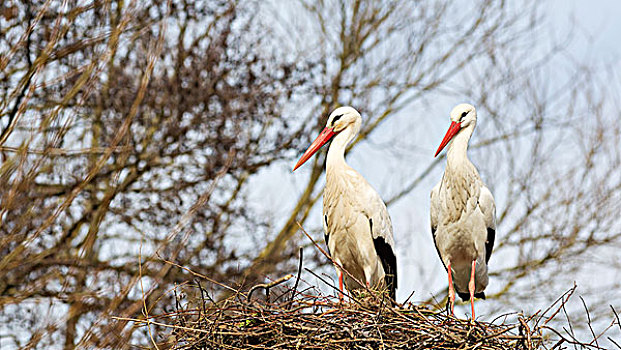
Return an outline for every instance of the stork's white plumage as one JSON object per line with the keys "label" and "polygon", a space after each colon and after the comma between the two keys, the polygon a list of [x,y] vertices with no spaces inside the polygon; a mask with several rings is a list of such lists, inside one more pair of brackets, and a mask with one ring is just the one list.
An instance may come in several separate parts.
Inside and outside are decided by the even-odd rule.
{"label": "stork's white plumage", "polygon": [[[323,199],[323,222],[326,242],[332,259],[346,270],[357,280],[374,289],[388,289],[390,296],[394,301],[397,284],[397,268],[391,220],[384,202],[370,184],[355,170],[345,162],[344,154],[346,147],[359,132],[361,124],[361,115],[353,107],[339,107],[331,113],[324,129],[299,160],[293,170],[295,170],[310,158],[323,145],[332,139],[327,155],[326,166],[326,183]],[[343,282],[349,291],[361,288],[355,280],[345,274],[337,267],[339,287],[343,292]]]}
{"label": "stork's white plumage", "polygon": [[473,297],[485,298],[484,291],[488,283],[487,264],[490,258],[495,239],[496,223],[495,203],[492,194],[482,181],[476,168],[467,157],[468,143],[476,125],[476,109],[470,104],[459,104],[450,112],[451,125],[436,153],[436,157],[448,143],[453,140],[448,147],[446,168],[442,180],[432,189],[430,207],[432,235],[439,255],[448,272],[449,286],[449,303],[453,314],[455,291],[464,301],[471,300],[472,320],[475,317]]}

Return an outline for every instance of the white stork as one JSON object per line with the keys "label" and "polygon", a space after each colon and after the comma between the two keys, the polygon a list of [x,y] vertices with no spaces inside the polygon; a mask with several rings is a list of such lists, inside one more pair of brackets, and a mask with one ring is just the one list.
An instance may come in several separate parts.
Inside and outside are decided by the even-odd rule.
{"label": "white stork", "polygon": [[[294,171],[310,158],[323,145],[332,139],[327,155],[326,166],[326,182],[323,198],[323,222],[326,243],[332,259],[350,273],[354,278],[372,288],[380,290],[388,289],[390,297],[394,300],[397,286],[397,268],[391,220],[384,202],[370,184],[355,170],[345,162],[344,154],[346,147],[357,135],[361,126],[361,116],[353,107],[341,107],[334,110],[329,116],[326,127],[309,147],[294,167]],[[362,288],[355,280],[345,274],[337,267],[340,292],[343,292],[343,282],[349,291]]]}
{"label": "white stork", "polygon": [[449,301],[452,315],[454,307],[455,291],[465,301],[470,300],[473,320],[475,317],[473,297],[485,299],[484,291],[488,283],[487,264],[491,255],[495,237],[496,225],[495,203],[492,194],[482,181],[476,168],[467,157],[468,143],[476,125],[476,109],[470,104],[459,104],[450,112],[451,124],[435,155],[436,157],[451,140],[453,141],[448,147],[446,169],[440,182],[432,189],[430,197],[431,230],[437,251],[448,273],[449,289]]}

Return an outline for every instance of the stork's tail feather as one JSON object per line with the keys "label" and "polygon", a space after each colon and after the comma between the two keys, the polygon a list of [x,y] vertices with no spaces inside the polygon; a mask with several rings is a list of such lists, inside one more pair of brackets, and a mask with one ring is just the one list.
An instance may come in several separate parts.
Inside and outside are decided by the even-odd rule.
{"label": "stork's tail feather", "polygon": [[[468,301],[470,300],[470,296],[469,293],[457,292],[458,296],[463,300],[461,301]],[[480,292],[478,293],[474,293],[474,296],[475,298],[484,299],[485,301],[486,297],[484,292]]]}
{"label": "stork's tail feather", "polygon": [[461,301],[468,301],[470,300],[470,296],[469,293],[466,292],[466,293],[461,292],[457,291],[458,296],[463,300]]}
{"label": "stork's tail feather", "polygon": [[391,274],[387,274],[385,277],[385,282],[388,287],[388,292],[391,299],[396,301],[396,280],[395,276]]}

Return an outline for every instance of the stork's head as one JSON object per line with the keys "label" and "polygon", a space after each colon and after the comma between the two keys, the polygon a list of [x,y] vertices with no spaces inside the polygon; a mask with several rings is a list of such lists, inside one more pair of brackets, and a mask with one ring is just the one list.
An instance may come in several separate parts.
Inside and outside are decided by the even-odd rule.
{"label": "stork's head", "polygon": [[302,156],[293,169],[293,172],[311,157],[325,144],[329,141],[336,135],[346,130],[350,130],[352,135],[355,135],[359,130],[361,123],[361,116],[357,110],[348,106],[336,108],[328,118],[326,126],[319,135],[313,142]]}
{"label": "stork's head", "polygon": [[332,113],[331,113],[326,124],[326,128],[331,128],[333,132],[338,133],[342,131],[351,125],[359,124],[361,121],[361,117],[358,111],[354,108],[347,106],[336,108]]}
{"label": "stork's head", "polygon": [[464,128],[468,126],[472,123],[476,123],[476,112],[475,107],[469,104],[460,104],[454,107],[450,114],[451,121],[461,124],[461,128]]}
{"label": "stork's head", "polygon": [[477,117],[475,107],[469,104],[459,104],[453,108],[450,114],[451,124],[440,145],[436,152],[435,156],[437,156],[448,143],[462,130],[470,126],[474,127],[476,124],[476,119]]}

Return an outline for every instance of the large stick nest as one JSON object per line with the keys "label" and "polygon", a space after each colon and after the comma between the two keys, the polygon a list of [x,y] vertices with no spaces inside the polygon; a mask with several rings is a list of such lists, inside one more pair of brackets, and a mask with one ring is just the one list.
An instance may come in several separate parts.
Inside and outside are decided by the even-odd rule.
{"label": "large stick nest", "polygon": [[[397,305],[376,294],[347,299],[342,302],[332,296],[313,295],[295,290],[280,289],[280,293],[273,292],[275,285],[289,278],[288,276],[270,284],[256,286],[247,293],[238,292],[221,301],[215,302],[199,284],[195,287],[201,292],[194,296],[194,303],[189,303],[172,313],[156,316],[150,315],[148,320],[132,320],[143,326],[149,325],[153,328],[168,328],[170,335],[166,341],[157,343],[158,347],[178,349],[405,349],[539,349],[544,342],[540,327],[529,327],[535,317],[527,318],[514,316],[515,323],[507,323],[505,314],[493,322],[483,322],[459,319],[449,315],[444,311],[435,311],[411,304]],[[251,295],[260,287],[273,293],[262,299]]]}
{"label": "large stick nest", "polygon": [[[399,304],[381,294],[367,289],[355,296],[349,296],[341,300],[333,296],[325,296],[315,285],[303,290],[298,290],[302,265],[301,260],[295,284],[291,287],[284,283],[294,276],[288,275],[270,283],[256,285],[245,293],[190,270],[198,278],[195,284],[190,283],[174,289],[176,311],[158,315],[149,314],[145,301],[144,318],[114,318],[132,322],[139,327],[144,327],[152,347],[159,349],[415,349],[468,349],[495,350],[518,349],[563,349],[569,344],[581,349],[604,349],[597,343],[606,331],[595,337],[589,318],[589,328],[594,337],[589,343],[578,341],[571,332],[568,336],[552,328],[549,323],[564,309],[566,303],[576,289],[575,285],[546,309],[528,317],[515,313],[504,314],[489,322],[459,319],[440,308],[435,310],[410,303]],[[218,301],[201,285],[200,280],[207,280],[229,296]],[[338,292],[333,285],[309,269],[305,269],[331,288]],[[619,316],[611,305],[619,327]],[[184,296],[178,295],[178,289],[182,290]],[[621,348],[609,337],[610,341]],[[615,325],[614,321],[607,329]]]}
{"label": "large stick nest", "polygon": [[377,305],[370,303],[339,303],[309,296],[305,299],[278,304],[258,302],[247,303],[231,299],[202,312],[197,310],[177,314],[175,324],[182,327],[175,330],[176,348],[185,349],[372,349],[520,349],[537,348],[542,338],[540,332],[526,329],[520,324],[496,324],[463,320],[448,316],[444,313],[436,313],[420,307],[396,308],[385,304]]}

